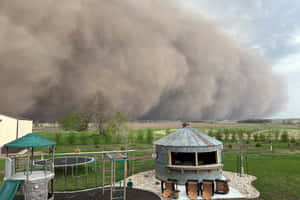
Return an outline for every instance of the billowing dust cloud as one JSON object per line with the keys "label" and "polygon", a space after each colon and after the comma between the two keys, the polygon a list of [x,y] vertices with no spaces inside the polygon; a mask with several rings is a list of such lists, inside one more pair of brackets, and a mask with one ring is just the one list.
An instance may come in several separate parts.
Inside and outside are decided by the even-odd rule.
{"label": "billowing dust cloud", "polygon": [[175,1],[147,0],[140,1],[136,0],[52,0],[48,1],[32,0],[22,1],[21,0],[0,1],[0,112],[20,114],[42,120],[58,119],[65,114],[78,108],[82,102],[99,92],[106,96],[114,107],[132,118],[155,119],[178,119],[189,120],[212,119],[236,119],[267,116],[279,110],[285,102],[285,90],[279,78],[272,73],[271,69],[261,57],[243,47],[219,30],[215,24],[196,14],[192,14],[177,5]]}

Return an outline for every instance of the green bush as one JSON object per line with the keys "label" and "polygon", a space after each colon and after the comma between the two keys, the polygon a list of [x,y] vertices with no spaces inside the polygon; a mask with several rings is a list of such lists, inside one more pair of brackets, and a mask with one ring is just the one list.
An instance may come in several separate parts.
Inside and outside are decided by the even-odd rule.
{"label": "green bush", "polygon": [[166,135],[168,135],[172,132],[170,128],[167,128],[165,134]]}
{"label": "green bush", "polygon": [[148,144],[152,144],[153,143],[154,137],[153,130],[152,129],[148,129],[147,132],[146,136],[146,140]]}
{"label": "green bush", "polygon": [[70,114],[66,116],[61,120],[59,122],[60,126],[65,130],[69,130],[82,131],[87,130],[88,126],[88,122],[87,118],[83,115],[78,114],[74,112],[71,112]]}
{"label": "green bush", "polygon": [[216,139],[222,141],[223,139],[223,135],[221,130],[218,130],[216,134]]}
{"label": "green bush", "polygon": [[74,132],[73,132],[69,133],[69,134],[67,138],[69,144],[71,145],[75,144],[76,136]]}
{"label": "green bush", "polygon": [[261,133],[259,136],[259,141],[264,142],[265,142],[266,139],[264,134]]}
{"label": "green bush", "polygon": [[238,136],[240,141],[242,141],[244,136],[244,130],[240,129],[239,131],[238,129]]}
{"label": "green bush", "polygon": [[214,137],[214,133],[212,129],[209,129],[208,134],[209,136]]}
{"label": "green bush", "polygon": [[258,134],[254,134],[253,137],[255,142],[258,142],[259,140],[259,135]]}
{"label": "green bush", "polygon": [[284,131],[281,135],[281,142],[287,143],[288,142],[289,142],[288,134],[287,131]]}
{"label": "green bush", "polygon": [[57,144],[61,144],[62,134],[58,132],[55,134],[55,140]]}
{"label": "green bush", "polygon": [[224,139],[225,141],[229,141],[229,136],[230,134],[229,129],[225,129],[224,132],[225,138]]}
{"label": "green bush", "polygon": [[295,144],[297,142],[295,138],[296,137],[292,137],[290,141],[290,142]]}
{"label": "green bush", "polygon": [[234,143],[237,141],[236,136],[235,132],[234,134],[233,132],[231,135],[231,141]]}
{"label": "green bush", "polygon": [[249,130],[246,131],[247,137],[247,141],[251,141],[251,135],[253,133]]}

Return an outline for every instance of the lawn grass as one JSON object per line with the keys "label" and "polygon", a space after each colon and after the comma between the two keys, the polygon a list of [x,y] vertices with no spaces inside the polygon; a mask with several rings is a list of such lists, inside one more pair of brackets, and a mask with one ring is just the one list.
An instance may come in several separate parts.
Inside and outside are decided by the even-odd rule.
{"label": "lawn grass", "polygon": [[[259,199],[270,200],[274,200],[281,199],[279,200],[292,199],[290,200],[300,199],[300,159],[300,155],[294,154],[285,154],[263,153],[257,154],[247,154],[248,164],[248,172],[258,178],[257,180],[253,182],[253,185],[260,191],[261,195]],[[224,170],[236,172],[237,165],[236,161],[237,157],[237,154],[226,154],[223,156]]]}

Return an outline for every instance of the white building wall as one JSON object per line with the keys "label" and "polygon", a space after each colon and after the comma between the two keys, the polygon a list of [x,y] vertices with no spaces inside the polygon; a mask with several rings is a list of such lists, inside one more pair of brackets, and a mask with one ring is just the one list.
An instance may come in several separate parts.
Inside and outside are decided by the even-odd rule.
{"label": "white building wall", "polygon": [[28,134],[28,133],[32,133],[33,124],[32,121],[28,120],[19,120],[19,124],[18,128],[19,126],[18,130],[19,128],[18,133],[18,138],[22,137]]}
{"label": "white building wall", "polygon": [[[14,118],[5,115],[1,115],[0,113],[0,148],[2,148],[4,144],[5,144],[14,140],[17,138],[17,126],[18,128],[18,138],[19,138],[27,134],[32,132],[32,122],[31,120],[18,120]],[[17,125],[18,121],[19,121],[19,125]],[[0,153],[1,155],[1,151]]]}
{"label": "white building wall", "polygon": [[17,127],[17,120],[13,118],[8,117],[1,115],[0,116],[1,121],[0,124],[0,147],[1,147],[5,144],[11,141],[16,139]]}

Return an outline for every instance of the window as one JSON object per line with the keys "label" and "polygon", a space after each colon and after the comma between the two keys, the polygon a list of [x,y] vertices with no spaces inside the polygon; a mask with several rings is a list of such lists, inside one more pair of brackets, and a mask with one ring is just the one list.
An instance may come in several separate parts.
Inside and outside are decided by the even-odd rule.
{"label": "window", "polygon": [[216,151],[214,152],[208,152],[202,153],[198,153],[198,165],[202,165],[217,164],[217,153]]}
{"label": "window", "polygon": [[172,165],[178,165],[195,166],[196,164],[196,160],[195,153],[184,153],[172,152],[171,156],[172,160]]}
{"label": "window", "polygon": [[199,166],[204,165],[217,164],[217,152],[215,151],[213,152],[195,153],[191,153],[173,152],[169,152],[169,165],[173,165],[190,166]]}

